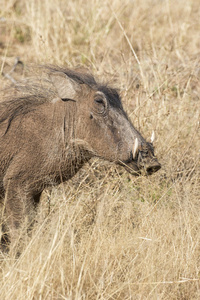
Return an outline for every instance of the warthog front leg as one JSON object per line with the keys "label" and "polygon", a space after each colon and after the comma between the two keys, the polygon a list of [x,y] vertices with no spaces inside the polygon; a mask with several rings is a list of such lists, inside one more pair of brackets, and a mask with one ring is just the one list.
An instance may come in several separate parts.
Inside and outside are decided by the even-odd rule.
{"label": "warthog front leg", "polygon": [[5,206],[6,224],[8,228],[8,238],[3,237],[4,247],[7,242],[7,249],[10,243],[10,250],[13,254],[17,252],[19,253],[23,245],[23,241],[27,234],[27,229],[31,227],[33,224],[35,216],[37,203],[39,202],[40,194],[35,195],[28,193],[22,188],[18,186],[12,181],[10,181],[6,188],[5,199]]}

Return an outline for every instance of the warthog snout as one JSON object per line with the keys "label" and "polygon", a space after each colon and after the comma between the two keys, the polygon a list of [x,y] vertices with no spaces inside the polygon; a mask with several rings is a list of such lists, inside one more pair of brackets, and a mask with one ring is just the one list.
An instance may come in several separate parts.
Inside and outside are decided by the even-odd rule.
{"label": "warthog snout", "polygon": [[[139,142],[138,138],[136,138],[132,149],[132,156],[133,162],[129,162],[129,163],[132,167],[134,170],[133,174],[134,173],[139,174],[143,173],[146,175],[150,175],[156,172],[161,168],[161,164],[157,161],[157,159],[154,155],[153,141],[154,139],[154,134],[153,132],[151,139],[151,143],[146,142],[142,140],[142,141]],[[134,164],[134,168],[133,165],[133,163]],[[130,169],[129,172],[131,172]]]}
{"label": "warthog snout", "polygon": [[146,167],[146,171],[148,175],[150,175],[156,172],[161,168],[161,164],[159,163],[157,162],[159,161],[153,161],[150,165]]}

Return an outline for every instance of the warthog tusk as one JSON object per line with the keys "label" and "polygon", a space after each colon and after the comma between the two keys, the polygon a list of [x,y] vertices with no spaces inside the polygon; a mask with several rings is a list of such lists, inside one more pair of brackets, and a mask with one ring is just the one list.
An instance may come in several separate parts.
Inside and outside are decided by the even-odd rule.
{"label": "warthog tusk", "polygon": [[152,131],[151,140],[152,145],[155,139],[155,133],[156,132]]}
{"label": "warthog tusk", "polygon": [[135,141],[133,151],[133,159],[135,159],[138,149],[139,143],[138,142],[138,138],[136,138]]}

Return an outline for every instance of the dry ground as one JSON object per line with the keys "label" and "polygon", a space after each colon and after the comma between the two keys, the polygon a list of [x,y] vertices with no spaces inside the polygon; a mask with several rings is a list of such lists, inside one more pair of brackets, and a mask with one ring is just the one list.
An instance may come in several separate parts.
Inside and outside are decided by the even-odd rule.
{"label": "dry ground", "polygon": [[[0,0],[0,70],[6,75],[14,64],[16,57],[20,57],[25,66],[29,63],[53,63],[70,66],[83,65],[90,68],[94,74],[120,88],[124,106],[134,124],[145,137],[149,137],[153,128],[156,134],[156,153],[162,165],[162,169],[151,177],[132,177],[119,168],[99,160],[95,160],[85,166],[74,179],[64,185],[44,193],[36,225],[33,231],[31,240],[27,240],[22,256],[16,260],[2,254],[0,258],[0,299],[6,300],[53,299],[143,299],[200,299],[200,132],[199,128],[200,100],[200,5],[199,0],[124,0],[93,0],[89,1],[81,0]],[[24,75],[20,66],[10,75],[16,79]],[[8,78],[1,76],[0,83],[3,87],[9,82]]]}

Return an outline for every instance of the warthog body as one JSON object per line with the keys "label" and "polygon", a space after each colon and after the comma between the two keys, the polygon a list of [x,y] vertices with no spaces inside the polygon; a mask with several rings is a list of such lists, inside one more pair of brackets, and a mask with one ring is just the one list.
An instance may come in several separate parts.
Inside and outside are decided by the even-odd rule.
{"label": "warthog body", "polygon": [[52,184],[58,184],[69,179],[92,157],[96,156],[123,165],[129,172],[139,174],[141,169],[145,169],[148,175],[160,169],[160,165],[154,155],[152,144],[147,142],[133,126],[128,119],[123,109],[120,98],[116,90],[96,82],[93,76],[84,71],[65,69],[50,66],[41,68],[41,72],[46,75],[39,78],[23,81],[15,85],[11,96],[0,99],[0,198],[5,199],[5,208],[8,226],[10,230],[11,242],[15,241],[16,237],[26,215],[32,216],[32,212],[39,201],[43,189]]}

